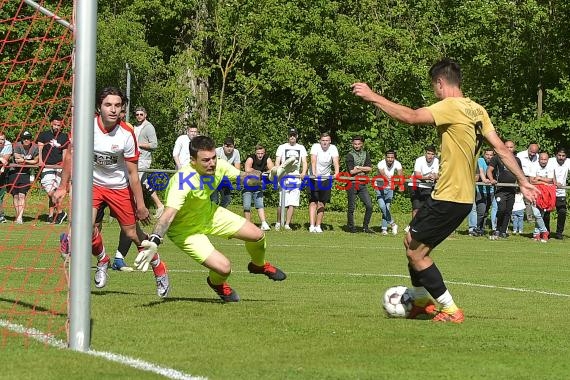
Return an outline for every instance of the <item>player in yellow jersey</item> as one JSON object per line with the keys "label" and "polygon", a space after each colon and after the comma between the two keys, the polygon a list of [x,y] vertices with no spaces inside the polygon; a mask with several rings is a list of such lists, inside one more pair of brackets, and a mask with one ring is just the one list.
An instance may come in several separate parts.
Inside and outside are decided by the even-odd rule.
{"label": "player in yellow jersey", "polygon": [[[429,71],[432,87],[435,95],[440,101],[428,107],[413,109],[390,101],[373,91],[364,83],[353,83],[352,88],[353,94],[371,103],[394,119],[407,124],[435,126],[441,139],[440,176],[432,195],[413,218],[404,241],[411,281],[416,295],[413,308],[409,317],[416,318],[426,314],[433,316],[433,321],[460,323],[464,321],[463,311],[457,307],[443,280],[442,275],[430,256],[431,251],[456,229],[470,212],[474,199],[476,161],[483,138],[487,140],[507,167],[515,174],[522,193],[531,203],[535,203],[538,191],[528,180],[496,132],[485,109],[480,105],[469,99],[464,97],[461,88],[461,72],[459,64],[449,59],[443,59],[432,66]],[[443,306],[438,313],[430,296]]]}
{"label": "player in yellow jersey", "polygon": [[[165,209],[148,240],[143,243],[148,248],[139,254],[135,262],[136,267],[144,271],[165,234],[169,237],[174,244],[196,261],[210,270],[207,279],[208,284],[224,302],[236,302],[240,299],[237,293],[228,285],[227,280],[231,273],[231,264],[227,257],[214,248],[206,235],[211,235],[229,238],[235,238],[245,241],[245,247],[251,258],[248,268],[250,273],[262,274],[275,281],[286,280],[286,274],[265,260],[266,244],[264,232],[258,227],[241,216],[211,202],[210,196],[222,181],[235,185],[237,180],[244,186],[259,185],[262,173],[258,171],[242,172],[226,161],[217,159],[214,140],[206,136],[196,136],[190,143],[190,151],[191,161],[171,177],[167,190]],[[294,170],[297,162],[288,159],[285,164],[272,170],[273,186],[285,174]]]}

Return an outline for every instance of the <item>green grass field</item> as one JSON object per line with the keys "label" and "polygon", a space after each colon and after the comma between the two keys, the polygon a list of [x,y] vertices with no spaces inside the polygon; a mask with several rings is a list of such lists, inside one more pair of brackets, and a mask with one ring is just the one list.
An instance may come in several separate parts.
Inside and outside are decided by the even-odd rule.
{"label": "green grass field", "polygon": [[[247,272],[248,257],[241,241],[213,239],[215,245],[231,259],[234,269],[230,282],[243,299],[237,304],[222,304],[205,283],[207,272],[167,241],[161,248],[162,258],[168,262],[172,287],[170,298],[159,300],[151,273],[112,273],[107,288],[92,290],[92,350],[139,359],[191,375],[217,379],[401,379],[440,377],[456,379],[566,379],[570,371],[567,331],[570,303],[570,257],[566,241],[552,240],[546,244],[536,243],[525,237],[512,237],[505,241],[492,241],[456,233],[435,250],[433,255],[458,305],[465,309],[466,319],[463,325],[435,324],[429,321],[387,319],[379,303],[384,289],[397,284],[409,285],[401,233],[397,236],[350,234],[341,231],[345,214],[330,213],[327,220],[333,229],[321,234],[309,234],[305,229],[268,233],[268,259],[288,273],[287,281],[278,284]],[[3,342],[0,378],[49,379],[161,378],[155,374],[112,362],[100,357],[55,348],[18,337],[10,337]],[[105,226],[104,236],[109,250],[113,252],[118,234],[116,223]],[[30,241],[40,243],[43,227],[39,226]],[[306,210],[299,210],[298,219],[304,223]],[[408,216],[399,215],[402,229]],[[7,252],[2,252],[2,265],[6,265]],[[52,232],[54,248],[58,229]],[[132,250],[128,260],[131,264],[135,256]],[[375,225],[380,216],[374,214]],[[65,316],[56,316],[63,323]]]}

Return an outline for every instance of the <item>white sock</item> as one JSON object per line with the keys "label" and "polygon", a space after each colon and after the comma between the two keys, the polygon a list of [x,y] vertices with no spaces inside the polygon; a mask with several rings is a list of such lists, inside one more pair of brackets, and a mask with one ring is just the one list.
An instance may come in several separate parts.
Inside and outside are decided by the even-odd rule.
{"label": "white sock", "polygon": [[124,259],[124,256],[117,250],[115,254],[115,259]]}
{"label": "white sock", "polygon": [[457,308],[449,291],[446,291],[446,292],[436,299],[436,301],[442,305],[444,310],[452,312],[453,312],[458,309]]}

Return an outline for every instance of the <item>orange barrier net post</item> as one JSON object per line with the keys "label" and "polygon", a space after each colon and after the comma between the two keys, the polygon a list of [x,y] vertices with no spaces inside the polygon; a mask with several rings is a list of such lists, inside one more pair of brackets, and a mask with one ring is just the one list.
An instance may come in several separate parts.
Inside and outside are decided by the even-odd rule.
{"label": "orange barrier net post", "polygon": [[[2,204],[0,222],[0,330],[2,347],[20,340],[27,346],[32,335],[36,339],[44,337],[66,340],[68,281],[65,265],[59,253],[59,236],[68,229],[67,220],[59,225],[47,222],[49,208],[47,192],[41,186],[41,168],[25,168],[30,178],[30,189],[26,192],[25,172],[14,166],[15,153],[23,140],[24,132],[29,132],[35,145],[41,132],[51,130],[50,119],[55,113],[63,117],[63,131],[69,133],[71,124],[73,34],[71,30],[56,20],[61,19],[71,23],[73,14],[73,0],[36,0],[36,4],[50,11],[53,15],[46,15],[33,6],[30,1],[0,0],[0,155],[8,150],[7,146],[11,144],[13,153],[8,164],[0,162],[0,188]],[[17,218],[24,201],[22,223]],[[21,173],[15,176],[20,180],[14,180],[13,173]]]}

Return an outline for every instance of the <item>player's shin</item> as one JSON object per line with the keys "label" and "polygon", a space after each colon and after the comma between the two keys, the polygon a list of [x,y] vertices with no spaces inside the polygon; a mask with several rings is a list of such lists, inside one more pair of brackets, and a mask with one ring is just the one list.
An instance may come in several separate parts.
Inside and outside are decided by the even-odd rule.
{"label": "player's shin", "polygon": [[442,305],[443,309],[446,313],[452,314],[458,309],[454,302],[452,297],[445,285],[440,271],[434,263],[429,267],[419,272],[418,273],[420,281],[435,300]]}
{"label": "player's shin", "polygon": [[209,277],[211,284],[216,285],[220,285],[224,283],[229,277],[231,273],[231,272],[227,275],[222,275],[210,269],[208,278]]}
{"label": "player's shin", "polygon": [[426,306],[430,299],[430,295],[426,288],[422,285],[418,277],[418,272],[414,270],[410,263],[408,265],[408,269],[413,287],[414,291],[413,293],[414,297],[414,304],[421,306]]}
{"label": "player's shin", "polygon": [[265,263],[266,241],[265,234],[263,234],[263,237],[257,241],[251,242],[245,241],[245,247],[251,258],[252,263],[258,266],[263,266]]}
{"label": "player's shin", "polygon": [[[104,259],[106,258],[106,254],[101,234],[97,228],[95,228],[92,238],[92,255],[96,257],[99,262],[101,261],[105,261]],[[107,256],[107,261],[109,260]]]}

